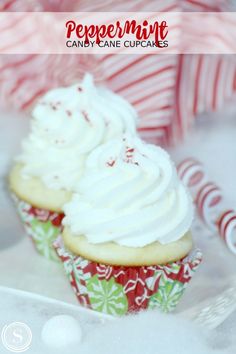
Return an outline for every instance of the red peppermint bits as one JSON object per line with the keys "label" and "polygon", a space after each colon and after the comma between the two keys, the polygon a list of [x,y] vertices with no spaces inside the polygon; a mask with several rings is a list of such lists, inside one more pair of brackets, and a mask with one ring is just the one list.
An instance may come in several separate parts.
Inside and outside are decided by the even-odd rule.
{"label": "red peppermint bits", "polygon": [[109,167],[113,167],[116,161],[114,160],[107,162],[107,164]]}
{"label": "red peppermint bits", "polygon": [[126,149],[125,154],[125,158],[126,156],[125,161],[126,163],[130,163],[134,164],[138,166],[139,165],[138,162],[134,161],[134,155],[135,149],[133,148],[131,148],[127,146]]}
{"label": "red peppermint bits", "polygon": [[72,116],[72,112],[70,110],[66,110],[66,114],[69,116],[67,117],[71,117]]}
{"label": "red peppermint bits", "polygon": [[79,86],[77,89],[79,92],[83,92],[83,89]]}
{"label": "red peppermint bits", "polygon": [[134,148],[131,148],[127,147],[126,150],[128,153],[133,153],[134,152]]}
{"label": "red peppermint bits", "polygon": [[[126,152],[125,153],[127,160],[131,160],[132,160],[134,151],[134,148],[126,147]],[[133,161],[129,161],[131,162]]]}
{"label": "red peppermint bits", "polygon": [[82,114],[85,120],[90,124],[91,124],[91,122],[87,113],[88,112],[82,111]]}
{"label": "red peppermint bits", "polygon": [[134,149],[135,148],[132,148],[126,147],[126,156],[129,157],[133,157]]}

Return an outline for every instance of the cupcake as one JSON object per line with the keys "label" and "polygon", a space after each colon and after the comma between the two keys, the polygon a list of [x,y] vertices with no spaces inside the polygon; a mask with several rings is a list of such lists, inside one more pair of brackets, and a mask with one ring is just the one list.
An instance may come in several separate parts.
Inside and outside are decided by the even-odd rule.
{"label": "cupcake", "polygon": [[21,154],[17,157],[9,175],[9,186],[21,218],[28,234],[32,239],[38,251],[49,259],[57,258],[52,243],[62,230],[61,222],[64,216],[63,205],[70,200],[71,195],[83,172],[86,157],[95,147],[127,132],[134,134],[136,129],[136,113],[129,103],[117,95],[102,87],[95,87],[91,75],[87,74],[82,83],[74,85],[70,87],[54,89],[41,98],[33,110],[32,117],[30,135],[23,141]]}
{"label": "cupcake", "polygon": [[114,315],[121,315],[142,309],[158,307],[162,310],[168,312],[174,309],[193,274],[201,260],[201,253],[197,250],[193,251],[193,243],[190,229],[193,218],[193,204],[187,191],[177,176],[176,170],[168,154],[158,146],[147,144],[134,136],[126,135],[122,138],[114,139],[96,148],[87,158],[84,173],[77,186],[77,192],[73,194],[72,200],[64,205],[65,216],[63,223],[65,227],[62,234],[54,244],[56,250],[64,265],[65,270],[78,299],[81,304],[94,310]]}

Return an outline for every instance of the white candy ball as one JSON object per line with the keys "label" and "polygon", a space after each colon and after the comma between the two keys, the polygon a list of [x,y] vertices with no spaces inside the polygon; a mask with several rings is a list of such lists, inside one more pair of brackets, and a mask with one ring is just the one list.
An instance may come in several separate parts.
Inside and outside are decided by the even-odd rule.
{"label": "white candy ball", "polygon": [[77,320],[71,316],[67,315],[59,315],[53,317],[46,322],[42,330],[41,336],[44,343],[48,346],[52,348],[62,348],[74,344],[78,344],[81,340],[82,334],[81,327]]}

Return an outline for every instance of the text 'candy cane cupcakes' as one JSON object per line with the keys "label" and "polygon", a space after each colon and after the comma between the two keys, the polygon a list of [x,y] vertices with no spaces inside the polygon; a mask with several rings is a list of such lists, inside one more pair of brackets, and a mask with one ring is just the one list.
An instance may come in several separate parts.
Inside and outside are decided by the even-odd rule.
{"label": "text 'candy cane cupcakes'", "polygon": [[48,258],[53,259],[57,256],[51,244],[62,230],[61,222],[64,216],[62,208],[65,202],[69,201],[71,194],[82,174],[86,157],[95,147],[115,137],[120,136],[125,132],[136,133],[136,113],[129,103],[117,95],[102,87],[96,87],[91,76],[87,74],[82,83],[68,87],[55,89],[49,92],[39,100],[32,113],[31,129],[28,137],[23,141],[22,152],[17,158],[9,176],[9,184],[22,220],[29,235],[33,240],[38,251]]}
{"label": "text 'candy cane cupcakes'", "polygon": [[88,157],[83,176],[78,183],[77,192],[64,207],[65,215],[63,222],[65,226],[62,236],[58,238],[54,245],[61,260],[80,303],[92,309],[114,315],[121,315],[142,309],[158,307],[164,311],[170,311],[174,309],[193,274],[201,260],[201,252],[192,250],[193,244],[190,229],[193,217],[193,207],[191,199],[187,191],[177,176],[176,170],[168,154],[159,147],[145,143],[138,138],[126,134],[123,138],[115,139],[96,148]]}

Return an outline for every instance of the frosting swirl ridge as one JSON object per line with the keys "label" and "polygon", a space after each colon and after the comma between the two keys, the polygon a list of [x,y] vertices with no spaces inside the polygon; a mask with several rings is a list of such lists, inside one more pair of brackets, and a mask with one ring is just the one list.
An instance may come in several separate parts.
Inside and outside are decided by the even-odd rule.
{"label": "frosting swirl ridge", "polygon": [[126,135],[122,138],[115,139],[96,148],[89,156],[87,160],[84,175],[78,183],[77,192],[69,203],[64,206],[65,215],[64,224],[69,226],[73,234],[85,235],[90,243],[100,243],[112,241],[124,246],[133,247],[142,247],[153,242],[158,241],[163,244],[175,241],[182,237],[190,228],[193,217],[193,205],[188,193],[178,178],[175,168],[168,154],[160,147],[143,142],[137,137]]}
{"label": "frosting swirl ridge", "polygon": [[39,100],[32,113],[31,130],[29,136],[23,141],[23,151],[17,160],[23,164],[22,174],[26,177],[33,176],[40,177],[49,188],[56,189],[65,189],[72,190],[82,173],[85,159],[87,154],[97,146],[113,138],[120,136],[126,132],[134,134],[136,130],[136,120],[137,116],[135,111],[129,103],[121,97],[102,87],[94,85],[92,75],[86,74],[82,83],[68,87],[55,89],[50,91]]}

